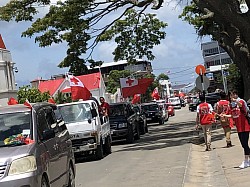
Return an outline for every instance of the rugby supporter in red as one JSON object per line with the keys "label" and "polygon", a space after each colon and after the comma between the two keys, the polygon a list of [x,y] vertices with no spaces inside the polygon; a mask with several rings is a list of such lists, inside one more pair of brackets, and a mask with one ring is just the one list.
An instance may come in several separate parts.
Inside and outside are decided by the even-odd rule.
{"label": "rugby supporter in red", "polygon": [[101,106],[102,112],[104,116],[108,116],[109,114],[110,107],[108,103],[106,102],[105,101],[104,97],[100,97]]}

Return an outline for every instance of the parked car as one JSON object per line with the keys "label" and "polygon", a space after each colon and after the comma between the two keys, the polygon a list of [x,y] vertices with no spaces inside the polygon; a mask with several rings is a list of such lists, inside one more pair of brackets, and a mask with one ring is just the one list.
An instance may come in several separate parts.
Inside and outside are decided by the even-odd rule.
{"label": "parked car", "polygon": [[75,161],[69,134],[65,124],[62,120],[57,120],[54,112],[57,108],[56,105],[48,103],[36,103],[29,107],[20,104],[0,107],[0,187],[6,187],[15,186],[42,187],[75,186]]}
{"label": "parked car", "polygon": [[142,134],[142,135],[146,133],[148,133],[148,127],[145,113],[143,113],[139,105],[133,105],[133,110],[136,112],[137,116],[137,122],[139,123],[140,127],[140,134]]}
{"label": "parked car", "polygon": [[160,110],[160,108],[158,104],[156,103],[144,103],[142,104],[141,105],[142,111],[146,114],[147,122],[150,123],[155,123],[164,124],[165,119],[164,118],[162,110]]}
{"label": "parked car", "polygon": [[181,101],[179,97],[171,97],[173,98],[169,98],[168,100],[169,104],[170,102],[172,106],[176,109],[181,109]]}
{"label": "parked car", "polygon": [[137,116],[138,117],[131,104],[129,103],[123,102],[119,102],[121,103],[111,103],[110,106],[110,112],[109,116],[111,132],[112,140],[117,140],[126,139],[127,143],[133,143],[136,138],[136,140],[140,139],[140,125],[137,120]]}
{"label": "parked car", "polygon": [[110,124],[108,118],[100,115],[97,104],[94,100],[88,100],[84,101],[74,102],[62,104],[58,104],[58,109],[67,126],[72,141],[73,147],[74,152],[76,157],[83,156],[95,155],[96,159],[102,159],[105,154],[111,154],[111,137]]}
{"label": "parked car", "polygon": [[161,110],[163,114],[164,121],[168,121],[169,117],[169,115],[168,108],[166,103],[158,103],[160,111]]}

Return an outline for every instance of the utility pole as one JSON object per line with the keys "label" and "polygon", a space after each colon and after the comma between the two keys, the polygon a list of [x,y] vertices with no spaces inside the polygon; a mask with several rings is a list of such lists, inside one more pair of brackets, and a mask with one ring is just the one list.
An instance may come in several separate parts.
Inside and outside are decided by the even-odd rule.
{"label": "utility pole", "polygon": [[224,90],[226,94],[228,93],[226,84],[225,77],[222,65],[222,60],[221,56],[219,43],[217,42],[218,49],[219,55],[220,64],[221,68],[221,72],[223,83]]}

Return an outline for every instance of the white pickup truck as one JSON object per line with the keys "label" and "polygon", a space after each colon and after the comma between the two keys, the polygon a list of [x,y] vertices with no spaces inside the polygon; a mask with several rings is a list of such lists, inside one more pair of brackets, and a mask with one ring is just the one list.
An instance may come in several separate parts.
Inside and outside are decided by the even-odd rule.
{"label": "white pickup truck", "polygon": [[86,100],[88,101],[70,102],[72,103],[59,104],[58,107],[61,116],[65,122],[69,132],[72,142],[73,150],[76,156],[87,156],[91,154],[95,154],[96,159],[102,159],[104,156],[104,154],[111,154],[111,141],[110,124],[108,118],[99,114],[98,109],[97,103],[93,100]]}

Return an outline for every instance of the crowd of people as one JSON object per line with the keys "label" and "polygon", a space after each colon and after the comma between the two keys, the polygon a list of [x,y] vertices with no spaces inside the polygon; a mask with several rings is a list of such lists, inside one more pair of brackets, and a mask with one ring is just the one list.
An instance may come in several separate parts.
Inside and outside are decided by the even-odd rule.
{"label": "crowd of people", "polygon": [[203,131],[206,148],[206,151],[211,151],[211,136],[212,124],[219,122],[221,125],[223,127],[226,139],[226,147],[231,148],[232,144],[230,136],[231,136],[231,128],[235,126],[237,131],[239,140],[243,149],[244,155],[244,159],[239,168],[245,168],[250,166],[250,149],[248,143],[249,139],[250,125],[248,121],[247,116],[249,109],[245,100],[241,99],[238,95],[237,90],[234,90],[227,95],[224,91],[220,91],[220,100],[214,105],[216,106],[211,106],[211,104],[207,103],[204,95],[199,95],[201,103],[198,105],[197,110],[196,124],[195,128],[197,129],[201,127]]}

